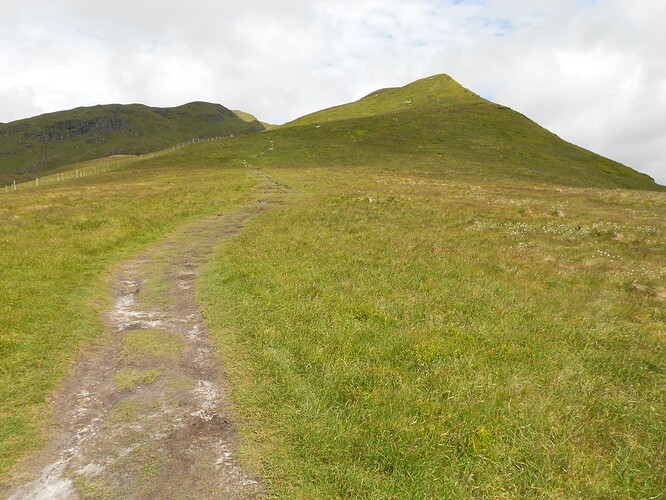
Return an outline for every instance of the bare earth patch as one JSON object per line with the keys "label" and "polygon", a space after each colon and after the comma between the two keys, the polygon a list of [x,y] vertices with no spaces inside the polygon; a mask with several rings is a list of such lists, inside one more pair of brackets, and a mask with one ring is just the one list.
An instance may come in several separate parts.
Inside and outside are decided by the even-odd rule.
{"label": "bare earth patch", "polygon": [[210,216],[184,226],[138,257],[122,265],[110,280],[115,305],[105,315],[107,330],[105,340],[82,354],[51,403],[58,431],[54,440],[42,453],[24,462],[18,487],[10,494],[9,499],[121,498],[250,498],[264,495],[264,489],[259,479],[244,472],[234,460],[236,433],[227,413],[224,371],[213,350],[194,290],[198,270],[222,239],[239,233],[250,217],[279,203],[284,188],[267,178],[263,178],[257,199],[234,212]]}

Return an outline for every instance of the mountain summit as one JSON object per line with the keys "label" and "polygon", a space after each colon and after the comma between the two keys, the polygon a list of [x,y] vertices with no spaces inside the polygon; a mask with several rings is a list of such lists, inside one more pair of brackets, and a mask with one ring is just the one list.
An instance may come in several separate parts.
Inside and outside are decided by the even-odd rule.
{"label": "mountain summit", "polygon": [[[436,168],[483,179],[519,178],[533,182],[561,183],[567,185],[662,190],[653,179],[626,166],[567,142],[516,111],[484,99],[462,86],[447,75],[435,75],[401,87],[378,90],[357,101],[316,112],[287,123],[286,127],[301,130],[315,124],[321,142],[327,143],[336,137],[343,141],[350,139],[355,143],[354,148],[345,147],[347,157],[351,152],[366,157],[373,155],[403,164],[426,162]],[[292,134],[310,134],[293,130]]]}
{"label": "mountain summit", "polygon": [[430,109],[439,105],[453,105],[478,103],[481,98],[462,86],[448,75],[441,74],[419,80],[403,87],[382,89],[375,91],[356,102],[340,105],[310,114],[292,121],[287,125],[298,125],[343,119],[358,118],[417,109]]}

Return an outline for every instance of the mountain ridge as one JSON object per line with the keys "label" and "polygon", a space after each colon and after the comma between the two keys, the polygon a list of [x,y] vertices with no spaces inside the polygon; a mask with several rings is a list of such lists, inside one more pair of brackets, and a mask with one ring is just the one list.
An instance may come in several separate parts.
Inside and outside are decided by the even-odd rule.
{"label": "mountain ridge", "polygon": [[249,133],[264,130],[264,126],[256,120],[243,120],[221,104],[194,101],[180,106],[163,108],[146,106],[142,104],[109,104],[75,108],[68,110],[44,114],[0,125],[0,181],[25,180],[53,171],[67,164],[115,155],[140,154],[165,148],[195,138],[204,138]]}
{"label": "mountain ridge", "polygon": [[380,160],[401,164],[410,161],[481,179],[515,179],[578,186],[666,190],[647,175],[566,141],[519,112],[501,104],[486,100],[463,86],[445,73],[417,80],[404,86],[379,89],[354,102],[338,105],[308,114],[279,126],[259,122],[255,116],[242,111],[233,111],[221,105],[197,101],[171,108],[156,108],[140,104],[81,107],[0,125],[0,182],[30,180],[72,163],[116,155],[139,154],[162,149],[196,138],[238,135],[267,130],[296,141],[300,150],[284,151],[283,162],[292,163],[306,151],[310,157],[319,149],[325,154],[319,160],[354,163]]}

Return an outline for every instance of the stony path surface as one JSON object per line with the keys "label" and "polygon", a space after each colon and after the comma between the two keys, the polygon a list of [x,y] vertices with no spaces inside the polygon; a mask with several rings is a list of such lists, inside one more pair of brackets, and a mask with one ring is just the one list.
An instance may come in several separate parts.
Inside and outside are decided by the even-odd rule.
{"label": "stony path surface", "polygon": [[234,460],[235,429],[226,412],[225,380],[221,362],[216,358],[194,290],[198,270],[222,239],[237,234],[252,216],[281,202],[285,188],[263,175],[255,200],[235,211],[204,218],[182,227],[136,258],[122,265],[112,277],[113,306],[106,314],[107,333],[103,340],[83,354],[53,400],[53,408],[59,430],[55,441],[42,453],[25,464],[26,483],[14,490],[10,499],[128,498],[251,498],[261,496],[264,491],[260,480],[245,473]]}

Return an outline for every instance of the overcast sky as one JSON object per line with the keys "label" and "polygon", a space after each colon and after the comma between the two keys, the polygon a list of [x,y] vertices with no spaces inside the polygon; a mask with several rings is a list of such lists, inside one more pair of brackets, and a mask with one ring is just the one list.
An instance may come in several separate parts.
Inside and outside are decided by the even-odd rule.
{"label": "overcast sky", "polygon": [[378,88],[402,85],[432,74],[446,73],[477,94],[516,109],[567,140],[620,161],[666,183],[666,0],[188,0],[22,0],[5,4],[0,19],[0,123],[84,105],[139,102],[155,106],[173,106],[200,99],[251,112],[264,121],[282,123],[312,111],[357,99]]}

